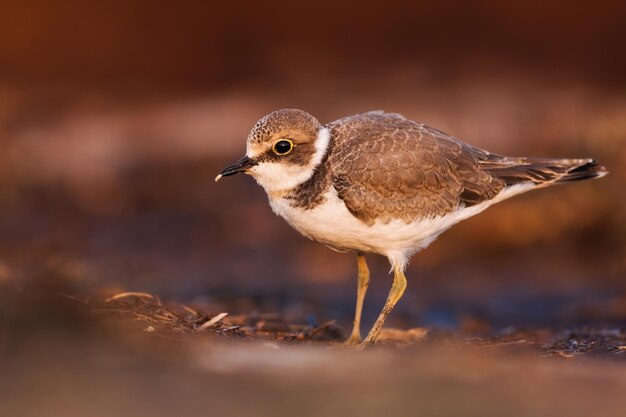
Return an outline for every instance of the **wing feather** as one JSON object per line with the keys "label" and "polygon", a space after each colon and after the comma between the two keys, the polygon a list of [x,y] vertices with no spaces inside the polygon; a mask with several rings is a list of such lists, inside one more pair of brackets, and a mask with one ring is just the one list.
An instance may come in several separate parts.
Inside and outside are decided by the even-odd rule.
{"label": "wing feather", "polygon": [[373,224],[377,219],[384,222],[399,219],[409,222],[421,217],[431,217],[448,213],[458,208],[461,204],[470,205],[492,198],[505,186],[504,182],[491,176],[482,168],[480,161],[487,153],[464,143],[441,132],[405,118],[400,115],[377,111],[351,116],[329,124],[335,141],[329,160],[333,186],[351,213],[368,224]]}

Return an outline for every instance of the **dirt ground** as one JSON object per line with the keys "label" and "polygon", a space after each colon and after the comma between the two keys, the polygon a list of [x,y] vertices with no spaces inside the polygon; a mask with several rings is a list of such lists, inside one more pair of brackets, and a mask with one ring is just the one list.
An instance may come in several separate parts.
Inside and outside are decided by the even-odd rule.
{"label": "dirt ground", "polygon": [[211,316],[198,309],[143,293],[119,293],[90,298],[66,293],[67,287],[33,297],[37,289],[29,287],[27,295],[21,291],[3,292],[3,318],[0,345],[0,414],[4,416],[83,416],[141,415],[150,416],[192,415],[280,416],[363,415],[494,416],[586,416],[591,415],[622,416],[626,401],[623,393],[626,389],[626,332],[614,327],[526,330],[509,329],[491,337],[476,336],[476,330],[440,332],[417,328],[401,330],[385,329],[379,344],[363,351],[340,346],[347,330],[331,322],[317,324],[289,323],[277,314]]}

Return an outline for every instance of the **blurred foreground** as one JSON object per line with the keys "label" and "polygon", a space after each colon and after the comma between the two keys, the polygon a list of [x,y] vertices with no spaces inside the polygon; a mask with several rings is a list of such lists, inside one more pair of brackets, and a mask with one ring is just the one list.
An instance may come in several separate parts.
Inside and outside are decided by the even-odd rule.
{"label": "blurred foreground", "polygon": [[280,326],[279,317],[236,317],[234,326],[228,317],[216,321],[198,311],[144,294],[121,294],[105,299],[84,299],[60,295],[33,299],[34,287],[26,297],[3,301],[4,332],[0,341],[0,414],[8,416],[103,416],[118,415],[161,416],[182,415],[259,416],[380,415],[387,412],[394,415],[535,416],[622,416],[625,405],[626,374],[622,371],[626,356],[626,332],[612,329],[556,334],[550,331],[516,332],[492,338],[478,338],[454,333],[427,334],[421,329],[384,331],[381,345],[362,352],[338,347],[338,329],[330,324],[315,328],[305,325]]}

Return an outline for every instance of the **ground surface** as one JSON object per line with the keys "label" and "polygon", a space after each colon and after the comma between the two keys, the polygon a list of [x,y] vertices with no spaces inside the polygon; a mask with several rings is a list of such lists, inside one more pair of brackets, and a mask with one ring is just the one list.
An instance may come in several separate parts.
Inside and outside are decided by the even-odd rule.
{"label": "ground surface", "polygon": [[506,416],[622,416],[626,401],[626,332],[617,328],[546,329],[529,331],[511,329],[491,337],[472,336],[470,331],[440,332],[423,329],[385,330],[379,344],[363,351],[340,347],[346,330],[331,322],[318,325],[286,322],[279,314],[212,316],[198,309],[143,293],[121,293],[87,297],[55,290],[54,294],[14,293],[11,299],[4,298],[0,356],[0,415],[15,416],[207,415],[304,416],[350,415]]}

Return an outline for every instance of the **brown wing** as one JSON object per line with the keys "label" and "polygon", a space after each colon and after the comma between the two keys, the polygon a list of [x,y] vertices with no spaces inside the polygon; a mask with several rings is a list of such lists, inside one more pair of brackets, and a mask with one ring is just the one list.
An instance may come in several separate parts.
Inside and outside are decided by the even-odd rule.
{"label": "brown wing", "polygon": [[329,156],[333,184],[338,194],[352,214],[370,225],[377,219],[386,222],[397,218],[409,222],[419,217],[429,217],[446,214],[456,209],[460,204],[471,205],[494,197],[505,185],[504,181],[490,175],[481,167],[480,161],[486,159],[490,154],[470,146],[439,131],[409,120],[399,115],[380,112],[370,112],[349,117],[329,124],[334,140],[332,152]]}

